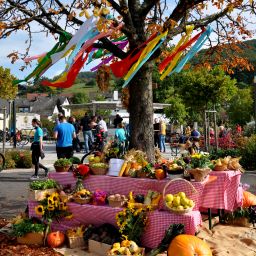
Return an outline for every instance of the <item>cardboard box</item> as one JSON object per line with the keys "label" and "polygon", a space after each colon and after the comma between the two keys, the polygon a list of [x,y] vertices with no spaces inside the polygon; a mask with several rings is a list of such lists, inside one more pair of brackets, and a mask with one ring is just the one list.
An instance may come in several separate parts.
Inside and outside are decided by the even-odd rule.
{"label": "cardboard box", "polygon": [[57,191],[55,188],[51,188],[53,189],[38,190],[34,190],[30,189],[28,193],[28,199],[34,201],[40,201],[44,199],[45,198],[45,194],[47,193],[51,194]]}
{"label": "cardboard box", "polygon": [[92,240],[89,239],[88,244],[88,246],[89,252],[96,256],[96,255],[99,256],[106,256],[109,250],[111,249],[112,245],[110,245],[99,242]]}

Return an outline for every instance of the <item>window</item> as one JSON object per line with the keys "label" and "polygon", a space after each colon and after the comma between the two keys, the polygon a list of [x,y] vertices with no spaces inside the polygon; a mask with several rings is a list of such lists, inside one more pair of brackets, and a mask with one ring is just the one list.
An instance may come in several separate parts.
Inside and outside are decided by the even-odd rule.
{"label": "window", "polygon": [[19,107],[19,112],[22,113],[29,113],[30,109],[30,107]]}

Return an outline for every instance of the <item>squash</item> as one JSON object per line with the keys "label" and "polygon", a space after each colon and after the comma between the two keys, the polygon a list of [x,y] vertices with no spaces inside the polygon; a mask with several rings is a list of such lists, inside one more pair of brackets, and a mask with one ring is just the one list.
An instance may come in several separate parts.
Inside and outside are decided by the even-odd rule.
{"label": "squash", "polygon": [[202,256],[212,256],[212,253],[210,248],[207,243],[195,236],[182,234],[177,236],[172,240],[172,241],[169,246],[167,253],[168,256],[195,256],[193,255]]}
{"label": "squash", "polygon": [[166,174],[164,170],[159,168],[160,169],[156,169],[155,171],[155,175],[158,180],[162,180],[162,179],[166,178]]}
{"label": "squash", "polygon": [[47,242],[49,246],[49,247],[54,248],[60,247],[64,242],[65,240],[65,234],[59,231],[55,231],[57,232],[52,232],[47,235]]}
{"label": "squash", "polygon": [[126,161],[125,160],[119,172],[119,175],[117,176],[122,177],[126,169],[128,162]]}
{"label": "squash", "polygon": [[253,205],[256,205],[256,195],[253,194],[247,191],[243,191],[243,202],[242,206],[245,207],[249,207]]}

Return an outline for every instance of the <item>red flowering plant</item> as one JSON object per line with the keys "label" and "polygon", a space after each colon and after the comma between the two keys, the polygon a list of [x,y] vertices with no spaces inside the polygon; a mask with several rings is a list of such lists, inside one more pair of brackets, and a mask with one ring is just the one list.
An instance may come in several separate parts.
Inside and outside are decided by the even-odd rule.
{"label": "red flowering plant", "polygon": [[75,192],[81,191],[83,188],[84,190],[83,181],[89,174],[89,170],[90,172],[89,166],[88,166],[84,164],[80,164],[76,166],[73,170],[73,174],[75,178],[77,178],[76,186],[75,188]]}
{"label": "red flowering plant", "polygon": [[88,165],[83,164],[79,164],[78,166],[73,169],[73,173],[74,177],[76,177],[78,179],[82,179],[82,180],[86,178],[89,174],[89,172],[90,170]]}

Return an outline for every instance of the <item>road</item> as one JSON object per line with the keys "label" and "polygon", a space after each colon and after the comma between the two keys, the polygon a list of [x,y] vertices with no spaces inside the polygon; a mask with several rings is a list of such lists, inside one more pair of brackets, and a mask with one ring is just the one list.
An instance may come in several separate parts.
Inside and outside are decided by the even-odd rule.
{"label": "road", "polygon": [[[27,203],[28,188],[30,180],[29,181],[30,176],[34,173],[33,169],[13,169],[9,170],[5,170],[0,173],[0,217],[9,218],[16,216],[20,212],[24,211],[26,207]],[[49,167],[50,171],[54,171],[53,164],[56,159],[55,146],[54,144],[46,144],[45,147],[46,156],[42,163]],[[242,183],[246,183],[251,186],[250,191],[256,193],[256,172],[246,172],[242,177]],[[81,158],[83,154],[81,153],[75,153],[75,156]],[[171,151],[167,150],[166,157],[170,157],[170,152]],[[44,171],[38,174],[43,178]]]}

